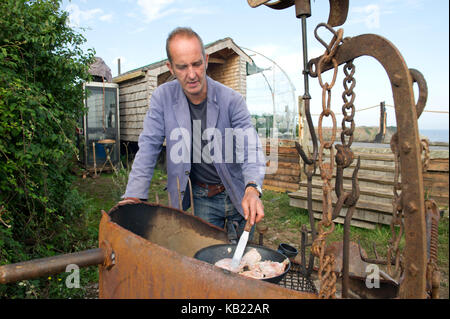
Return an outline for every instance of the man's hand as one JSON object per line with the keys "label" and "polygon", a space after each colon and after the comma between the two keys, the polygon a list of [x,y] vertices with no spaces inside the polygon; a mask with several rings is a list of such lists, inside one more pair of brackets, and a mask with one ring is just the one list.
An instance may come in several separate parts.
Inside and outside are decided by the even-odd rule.
{"label": "man's hand", "polygon": [[259,197],[259,192],[253,187],[247,187],[241,204],[243,208],[244,213],[244,217],[246,220],[250,217],[250,224],[253,225],[261,221],[264,216],[264,207],[260,198]]}
{"label": "man's hand", "polygon": [[118,205],[122,205],[135,203],[139,203],[142,201],[138,198],[134,197],[126,197],[118,203]]}

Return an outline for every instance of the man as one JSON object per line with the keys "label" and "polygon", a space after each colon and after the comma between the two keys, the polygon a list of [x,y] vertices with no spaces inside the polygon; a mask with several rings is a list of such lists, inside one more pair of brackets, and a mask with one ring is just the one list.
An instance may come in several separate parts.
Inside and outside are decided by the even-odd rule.
{"label": "man", "polygon": [[147,195],[156,162],[163,143],[166,137],[166,147],[168,182],[168,190],[173,208],[178,206],[178,189],[181,189],[182,205],[181,209],[186,210],[190,205],[190,199],[188,179],[191,178],[195,215],[221,228],[226,226],[230,240],[236,240],[242,232],[248,218],[252,226],[264,218],[264,209],[260,199],[265,170],[265,162],[257,134],[251,123],[251,119],[243,97],[233,90],[213,80],[206,75],[208,60],[201,38],[191,28],[177,28],[169,34],[166,43],[166,48],[168,59],[167,66],[176,80],[160,85],[152,95],[149,110],[144,121],[144,128],[139,138],[139,148],[133,164],[123,202],[147,199]]}

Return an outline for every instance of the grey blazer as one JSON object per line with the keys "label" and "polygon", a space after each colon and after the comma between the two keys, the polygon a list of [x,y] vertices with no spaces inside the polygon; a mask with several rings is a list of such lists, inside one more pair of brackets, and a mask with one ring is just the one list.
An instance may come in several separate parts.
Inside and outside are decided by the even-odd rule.
{"label": "grey blazer", "polygon": [[[187,99],[178,81],[174,80],[158,87],[152,95],[149,109],[146,115],[138,142],[139,149],[133,163],[124,197],[148,198],[148,192],[156,163],[165,138],[168,180],[167,189],[170,194],[172,207],[178,208],[177,176],[179,178],[182,195],[182,209],[186,210],[190,205],[188,181],[191,165],[191,140],[192,129],[190,114]],[[215,167],[236,209],[243,215],[241,204],[246,184],[251,181],[255,182],[262,186],[265,173],[265,157],[257,134],[251,122],[251,118],[242,95],[207,76],[207,134],[208,147]]]}

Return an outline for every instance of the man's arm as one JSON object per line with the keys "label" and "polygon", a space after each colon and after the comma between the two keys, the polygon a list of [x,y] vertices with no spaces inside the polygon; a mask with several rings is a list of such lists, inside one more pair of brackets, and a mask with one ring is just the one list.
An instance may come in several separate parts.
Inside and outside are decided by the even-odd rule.
{"label": "man's arm", "polygon": [[241,204],[244,212],[245,219],[250,218],[250,222],[252,225],[261,221],[264,216],[264,207],[260,198],[261,194],[257,188],[262,187],[265,173],[265,158],[259,138],[256,131],[251,122],[251,117],[243,98],[241,97],[237,102],[232,118],[232,123],[233,129],[242,129],[247,132],[252,132],[248,136],[247,143],[237,146],[238,152],[244,152],[243,156],[242,173],[244,177],[244,185],[255,184],[258,186],[256,187],[250,186],[246,187],[243,199]]}
{"label": "man's arm", "polygon": [[264,215],[264,207],[262,202],[260,198],[260,194],[256,188],[250,187],[246,187],[243,199],[241,204],[243,208],[244,212],[244,216],[246,220],[250,217],[250,224],[253,225],[259,222],[263,219]]}
{"label": "man's arm", "polygon": [[140,135],[138,143],[139,149],[135,157],[129,177],[125,194],[121,197],[125,200],[144,199],[148,199],[148,192],[156,163],[165,137],[164,117],[163,106],[157,89],[152,96],[149,109],[144,120],[143,126],[143,130]]}

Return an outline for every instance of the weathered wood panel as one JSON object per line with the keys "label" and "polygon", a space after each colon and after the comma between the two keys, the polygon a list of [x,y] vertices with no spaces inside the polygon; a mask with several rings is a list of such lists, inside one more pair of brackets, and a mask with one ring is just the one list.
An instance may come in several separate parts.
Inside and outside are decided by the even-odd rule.
{"label": "weathered wood panel", "polygon": [[[127,123],[130,122],[137,122],[141,123],[141,126],[139,127],[142,127],[142,123],[146,115],[146,113],[141,113],[143,114],[131,114],[125,115],[120,117],[121,125],[121,127],[126,127]],[[123,123],[124,126],[122,126]]]}
{"label": "weathered wood panel", "polygon": [[[239,55],[231,54],[224,59],[222,59],[226,62],[220,64],[210,63],[208,67],[208,75],[215,80],[233,89],[238,92],[245,97],[246,93],[246,73],[242,73],[242,64],[244,63],[245,68],[245,61],[242,63]],[[229,52],[232,53],[232,51]]]}
{"label": "weathered wood panel", "polygon": [[139,134],[143,127],[143,121],[148,110],[150,97],[153,90],[156,86],[156,77],[145,73],[145,76],[131,79],[120,83],[119,93],[120,111],[121,140],[125,142],[137,142]]}
{"label": "weathered wood panel", "polygon": [[274,187],[278,188],[276,190],[283,192],[290,191],[292,192],[298,189],[298,184],[296,183],[291,183],[269,179],[265,179],[264,182],[264,188],[266,189],[275,190]]}
{"label": "weathered wood panel", "polygon": [[[135,136],[139,136],[142,130],[142,129],[125,128],[124,128],[122,129],[121,130],[121,134],[126,135]],[[127,141],[126,139],[125,141]]]}
{"label": "weathered wood panel", "polygon": [[449,158],[431,158],[429,166],[427,172],[423,173],[424,185],[424,190],[427,197],[431,199],[435,200],[439,207],[448,209],[449,203]]}
{"label": "weathered wood panel", "polygon": [[[144,91],[137,91],[139,92],[135,92],[128,94],[121,94],[119,95],[120,103],[125,103],[138,100],[142,100],[146,101],[148,92]],[[126,107],[128,106],[123,106]]]}
{"label": "weathered wood panel", "polygon": [[[124,115],[124,116],[131,115],[142,114],[146,114],[148,110],[149,109],[147,105],[143,106],[140,106],[130,107],[122,110],[121,116]],[[143,102],[142,104],[144,104]]]}
{"label": "weathered wood panel", "polygon": [[130,141],[134,141],[138,142],[139,138],[139,135],[133,135],[123,134],[125,135],[121,135],[125,137],[124,143],[126,143]]}
{"label": "weathered wood panel", "polygon": [[270,147],[270,140],[262,140],[262,142],[266,144],[266,156],[276,156],[276,160],[271,159],[265,164],[269,167],[276,167],[276,170],[270,174],[266,174],[263,184],[264,188],[277,191],[297,191],[300,180],[300,171],[299,156],[296,150],[286,145],[292,145],[293,142],[288,140],[280,140],[274,150],[276,154],[270,153],[273,151]]}
{"label": "weathered wood panel", "polygon": [[430,172],[436,171],[437,172],[449,172],[449,162],[448,158],[433,158],[431,160],[427,171]]}
{"label": "weathered wood panel", "polygon": [[[390,149],[380,149],[375,148],[371,149],[355,149],[355,158],[359,155],[361,158],[361,166],[358,176],[360,191],[360,204],[359,210],[364,210],[378,214],[383,214],[390,217],[392,213],[392,205],[394,177],[394,155],[390,153]],[[449,170],[449,158],[433,158],[433,152],[427,172],[423,173],[424,188],[427,198],[434,199],[441,208],[448,208]],[[306,190],[307,186],[306,179],[303,172],[302,164],[291,168],[290,173],[294,175],[297,169],[302,179],[299,183],[297,190],[289,194],[291,198],[291,205],[303,208],[306,208]],[[354,223],[366,228],[371,223],[386,223],[391,219],[383,217],[374,218],[364,220],[361,219]],[[356,159],[353,164],[344,171],[344,188],[350,191],[352,174],[356,163]],[[322,185],[319,168],[317,168],[316,173],[313,179],[313,191],[320,193]],[[293,158],[296,151],[294,147],[289,147],[285,148],[279,147],[282,153],[283,161],[288,158]],[[317,208],[316,217],[320,217],[322,208],[321,197],[315,193],[314,198],[314,209]],[[286,164],[282,169],[288,168]],[[284,191],[291,190],[286,187]],[[365,216],[360,213],[358,216]],[[291,157],[287,154],[293,154]],[[280,159],[278,164],[282,163]],[[332,177],[335,178],[335,172]],[[333,179],[332,186],[335,183]],[[283,191],[282,187],[279,191]]]}
{"label": "weathered wood panel", "polygon": [[300,173],[300,165],[298,162],[294,163],[286,161],[276,161],[276,163],[272,163],[274,162],[269,160],[267,163],[267,166],[273,165],[279,168],[280,169],[289,169],[294,170],[295,174],[293,175],[299,175]]}
{"label": "weathered wood panel", "polygon": [[131,129],[138,129],[142,130],[142,121],[130,122],[132,121],[124,121],[126,122],[121,122],[121,126],[122,130]]}
{"label": "weathered wood panel", "polygon": [[142,77],[136,78],[125,82],[121,82],[120,84],[120,88],[126,88],[134,86],[142,83],[146,83],[148,82],[146,77],[144,76]]}
{"label": "weathered wood panel", "polygon": [[144,91],[144,92],[148,89],[146,80],[141,82],[137,82],[136,84],[132,85],[121,87],[120,91],[120,95],[124,95],[136,92]]}

